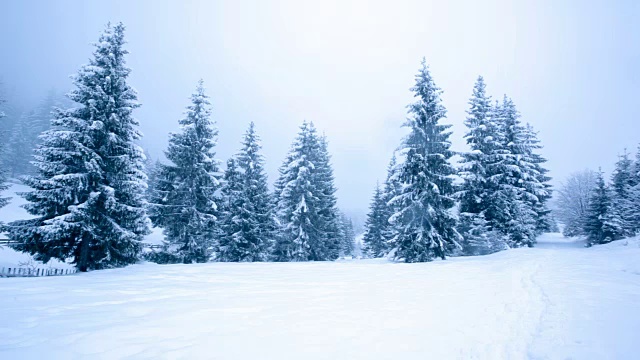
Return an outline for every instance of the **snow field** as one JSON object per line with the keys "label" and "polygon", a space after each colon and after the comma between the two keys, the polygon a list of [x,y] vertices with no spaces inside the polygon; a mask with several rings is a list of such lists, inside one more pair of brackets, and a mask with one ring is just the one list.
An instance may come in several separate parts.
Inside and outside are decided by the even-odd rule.
{"label": "snow field", "polygon": [[374,260],[308,263],[216,263],[189,265],[165,265],[145,264],[66,277],[3,279],[0,283],[0,358],[36,359],[47,353],[49,358],[106,359],[122,358],[141,359],[187,358],[192,359],[426,359],[635,359],[640,326],[640,241],[635,239],[587,249],[549,235],[541,240],[540,248],[511,250],[488,256],[453,259],[420,264],[405,264]]}

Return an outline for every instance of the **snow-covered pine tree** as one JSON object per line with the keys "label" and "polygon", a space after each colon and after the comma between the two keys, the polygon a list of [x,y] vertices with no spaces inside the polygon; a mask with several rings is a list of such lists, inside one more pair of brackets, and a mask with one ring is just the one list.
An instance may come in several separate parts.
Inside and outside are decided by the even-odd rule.
{"label": "snow-covered pine tree", "polygon": [[440,100],[441,91],[435,84],[424,59],[421,68],[416,78],[416,83],[412,90],[417,101],[409,106],[410,117],[404,125],[410,129],[410,134],[403,139],[402,153],[406,160],[399,166],[397,174],[403,185],[400,195],[395,197],[393,202],[398,210],[391,218],[395,234],[391,242],[395,251],[395,257],[406,262],[419,262],[430,261],[437,257],[444,259],[452,249],[459,246],[457,242],[459,235],[455,229],[456,221],[450,211],[455,204],[453,180],[451,176],[455,172],[449,161],[454,152],[450,150],[449,131],[450,125],[441,124],[441,120],[446,117],[446,110]]}
{"label": "snow-covered pine tree", "polygon": [[216,221],[218,199],[216,193],[220,186],[219,162],[215,158],[215,147],[217,139],[217,130],[210,118],[211,113],[209,97],[206,95],[202,80],[200,80],[194,93],[191,97],[191,104],[187,107],[186,116],[179,121],[181,132],[170,134],[169,147],[165,154],[170,163],[160,165],[157,175],[156,185],[153,195],[151,209],[151,218],[155,226],[163,228],[169,251],[173,251],[185,263],[209,261],[210,251],[219,232]]}
{"label": "snow-covered pine tree", "polygon": [[366,255],[373,258],[377,258],[382,256],[386,253],[387,247],[387,243],[386,232],[388,228],[388,206],[385,200],[384,195],[379,185],[377,183],[370,206],[370,210],[365,223],[365,232],[363,238],[364,248],[363,250]]}
{"label": "snow-covered pine tree", "polygon": [[[6,180],[5,167],[3,162],[1,159],[3,159],[3,155],[5,150],[3,141],[0,141],[0,187],[0,192],[4,191],[8,189],[8,185],[6,184]],[[0,123],[2,123],[4,117],[5,119],[5,114],[3,110],[3,106],[5,101],[4,99],[0,98]],[[5,197],[0,197],[0,208],[1,208],[7,205],[10,199]],[[6,136],[0,131],[0,138],[4,138]],[[0,227],[2,224],[0,222]]]}
{"label": "snow-covered pine tree", "polygon": [[221,188],[221,199],[219,209],[220,237],[217,243],[215,260],[225,262],[237,262],[245,260],[250,254],[250,248],[253,246],[244,237],[242,233],[243,222],[242,215],[245,200],[243,192],[243,184],[242,175],[238,168],[236,160],[232,157],[227,161],[223,179],[223,184]]}
{"label": "snow-covered pine tree", "polygon": [[548,202],[552,196],[552,187],[550,183],[552,178],[548,176],[549,170],[543,166],[547,161],[538,151],[542,148],[537,133],[529,123],[526,123],[523,137],[531,167],[530,176],[536,180],[529,183],[534,185],[527,190],[532,193],[530,205],[536,214],[536,230],[537,234],[552,231],[557,225],[551,214],[551,210],[548,207]]}
{"label": "snow-covered pine tree", "polygon": [[632,185],[630,193],[631,202],[631,219],[635,227],[635,231],[636,233],[640,232],[640,148],[639,146],[633,166],[632,171]]}
{"label": "snow-covered pine tree", "polygon": [[9,224],[10,237],[18,242],[17,249],[31,254],[45,262],[52,258],[64,260],[70,257],[81,271],[127,265],[137,261],[142,237],[149,232],[143,196],[146,188],[142,149],[134,143],[142,136],[137,130],[138,121],[132,117],[132,111],[139,106],[136,92],[126,82],[131,70],[125,66],[124,27],[121,23],[112,27],[109,23],[97,43],[90,63],[82,68],[74,80],[76,87],[68,96],[80,107],[55,111],[51,129],[44,133],[41,144],[36,151],[35,164],[39,174],[24,181],[33,189],[23,195],[29,203],[25,207],[35,218]]}
{"label": "snow-covered pine tree", "polygon": [[466,212],[460,214],[458,226],[458,230],[462,236],[461,244],[462,248],[462,254],[471,256],[484,255],[503,250],[508,248],[506,236],[497,231],[493,230],[483,213],[470,213]]}
{"label": "snow-covered pine tree", "polygon": [[613,204],[621,218],[625,236],[633,236],[638,229],[638,224],[636,221],[636,210],[637,206],[633,194],[633,190],[636,185],[636,177],[633,173],[634,165],[625,148],[624,154],[620,155],[611,178],[611,185],[613,192],[614,199]]}
{"label": "snow-covered pine tree", "polygon": [[333,179],[328,156],[323,150],[326,146],[319,137],[313,124],[305,121],[301,126],[298,134],[280,170],[280,177],[276,183],[276,192],[278,199],[276,208],[280,230],[274,250],[274,260],[281,261],[333,260],[337,258],[339,249],[339,232],[333,184]]}
{"label": "snow-covered pine tree", "polygon": [[9,169],[10,177],[17,178],[24,175],[35,175],[36,168],[31,163],[34,154],[34,150],[40,142],[39,137],[42,133],[50,128],[53,108],[59,107],[63,104],[55,90],[50,90],[45,98],[33,109],[27,113],[23,113],[20,117],[18,123],[15,124],[11,135],[9,141],[8,151],[6,155],[7,164]]}
{"label": "snow-covered pine tree", "polygon": [[398,204],[393,200],[401,194],[402,186],[399,176],[399,167],[398,165],[395,150],[387,167],[387,175],[385,179],[382,196],[385,206],[384,210],[385,212],[384,216],[385,220],[383,223],[383,229],[382,231],[385,241],[383,245],[383,253],[379,254],[382,256],[388,253],[390,246],[390,241],[395,235],[393,227],[389,220],[399,209]]}
{"label": "snow-covered pine tree", "polygon": [[585,232],[587,235],[587,242],[589,246],[606,243],[620,238],[624,235],[623,222],[616,208],[613,203],[613,198],[611,189],[605,183],[603,174],[601,170],[597,176],[596,187],[593,191],[590,201],[585,222]]}
{"label": "snow-covered pine tree", "polygon": [[318,139],[319,145],[312,161],[314,165],[313,176],[313,180],[318,199],[317,209],[318,219],[317,227],[321,236],[315,245],[312,241],[311,248],[312,260],[334,260],[338,258],[340,254],[341,244],[339,238],[341,227],[340,212],[337,207],[336,189],[334,181],[333,170],[330,161],[330,155],[328,149],[328,142],[326,136],[322,136]]}
{"label": "snow-covered pine tree", "polygon": [[497,153],[501,148],[499,141],[499,127],[492,115],[491,99],[486,93],[486,86],[484,80],[480,75],[475,83],[472,96],[469,101],[470,109],[466,111],[468,115],[464,123],[468,129],[465,138],[471,150],[462,154],[462,166],[460,174],[464,181],[459,194],[460,198],[460,213],[478,214],[482,213],[488,209],[493,198],[493,194],[496,190],[496,186],[491,180],[494,173],[497,160]]}
{"label": "snow-covered pine tree", "polygon": [[347,257],[354,255],[355,245],[355,233],[352,220],[345,214],[343,212],[340,216],[340,236],[340,256]]}
{"label": "snow-covered pine tree", "polygon": [[526,139],[526,131],[520,120],[520,116],[512,100],[505,96],[501,105],[496,113],[500,126],[502,156],[498,173],[500,192],[495,195],[502,196],[505,203],[505,217],[497,221],[497,228],[510,237],[510,246],[515,247],[527,246],[532,247],[535,243],[537,234],[536,221],[537,215],[532,205],[538,201],[537,195],[545,192],[544,185],[539,182],[539,176],[533,163]]}
{"label": "snow-covered pine tree", "polygon": [[505,152],[500,141],[502,135],[499,121],[501,106],[492,107],[490,96],[486,95],[486,86],[484,80],[480,75],[475,83],[472,95],[469,101],[470,108],[467,112],[467,117],[465,121],[468,131],[464,137],[471,150],[462,154],[460,174],[463,180],[458,196],[460,200],[460,232],[463,237],[463,253],[469,255],[476,255],[485,254],[503,249],[504,245],[503,237],[496,232],[488,233],[508,219],[508,215],[505,210],[509,195],[505,193],[499,182],[502,172],[501,163]]}
{"label": "snow-covered pine tree", "polygon": [[276,261],[308,261],[311,257],[311,242],[318,243],[319,239],[318,229],[314,226],[317,222],[317,212],[318,195],[314,186],[312,172],[316,168],[311,161],[313,154],[317,152],[318,143],[316,131],[312,124],[305,121],[301,126],[298,134],[280,170],[280,178],[277,182],[278,202],[276,210],[278,215],[281,232],[278,237],[274,250],[274,257]]}
{"label": "snow-covered pine tree", "polygon": [[255,130],[255,126],[252,121],[243,141],[243,147],[235,160],[230,160],[225,175],[225,184],[222,191],[224,204],[223,215],[223,234],[220,241],[218,258],[222,261],[264,261],[268,259],[271,246],[273,245],[276,227],[273,215],[273,202],[268,190],[267,177],[264,168],[264,159],[261,153],[261,147],[260,140]]}

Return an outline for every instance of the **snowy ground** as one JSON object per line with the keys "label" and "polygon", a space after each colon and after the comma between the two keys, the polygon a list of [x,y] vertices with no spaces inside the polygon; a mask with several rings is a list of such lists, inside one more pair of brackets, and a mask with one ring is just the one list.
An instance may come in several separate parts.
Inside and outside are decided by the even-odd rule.
{"label": "snowy ground", "polygon": [[635,239],[587,249],[554,235],[546,235],[538,248],[513,250],[483,257],[461,258],[422,264],[401,264],[370,260],[327,263],[215,263],[195,265],[141,265],[63,277],[0,279],[0,359],[117,359],[121,358],[260,359],[637,359],[640,317],[640,240]]}
{"label": "snowy ground", "polygon": [[[117,359],[121,358],[144,359],[182,358],[195,359],[585,359],[637,359],[640,328],[640,238],[587,249],[582,244],[551,233],[541,238],[538,248],[512,250],[484,257],[460,258],[423,264],[398,264],[380,260],[346,261],[330,263],[283,263],[172,265],[147,264],[61,277],[0,279],[0,359]],[[26,217],[20,198],[15,196],[12,204],[0,210],[0,221],[9,221]],[[0,250],[0,266],[14,266],[30,257],[5,248]],[[146,241],[159,242],[162,234],[156,230]],[[11,191],[27,190],[16,184]],[[70,266],[55,262],[56,267]]]}

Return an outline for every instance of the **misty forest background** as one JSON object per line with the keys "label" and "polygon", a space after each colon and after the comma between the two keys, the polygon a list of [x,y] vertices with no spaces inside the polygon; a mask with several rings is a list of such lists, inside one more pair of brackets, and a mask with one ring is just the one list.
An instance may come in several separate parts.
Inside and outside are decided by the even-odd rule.
{"label": "misty forest background", "polygon": [[[259,128],[249,122],[236,154],[223,162],[216,157],[218,133],[214,112],[204,81],[195,84],[177,133],[171,133],[165,155],[154,159],[139,146],[142,135],[134,113],[139,106],[137,92],[130,86],[124,25],[108,25],[97,41],[91,59],[73,78],[74,86],[68,94],[52,89],[36,107],[24,109],[5,84],[0,91],[0,137],[2,144],[0,163],[0,190],[6,190],[11,182],[21,181],[32,189],[22,195],[28,202],[26,209],[34,217],[1,225],[15,249],[32,254],[38,260],[70,260],[82,271],[129,265],[143,259],[160,263],[275,261],[327,261],[349,256],[384,257],[407,262],[422,262],[450,256],[483,255],[515,247],[534,246],[540,233],[558,231],[558,223],[567,236],[586,236],[589,245],[602,244],[640,232],[640,153],[635,160],[624,150],[609,181],[601,171],[585,170],[572,175],[553,191],[541,151],[542,144],[534,128],[523,120],[513,100],[506,95],[491,97],[481,75],[470,90],[464,137],[470,150],[460,153],[452,151],[450,126],[443,123],[448,113],[441,101],[442,93],[423,58],[411,90],[415,101],[407,106],[406,134],[393,154],[389,154],[388,174],[372,192],[372,198],[364,225],[339,210],[331,158],[330,139],[310,121],[303,120],[272,185],[267,178]],[[161,249],[146,249],[144,240],[152,227],[162,228],[165,240]],[[363,231],[363,249],[354,238]],[[1,198],[0,206],[5,206],[11,199]]]}

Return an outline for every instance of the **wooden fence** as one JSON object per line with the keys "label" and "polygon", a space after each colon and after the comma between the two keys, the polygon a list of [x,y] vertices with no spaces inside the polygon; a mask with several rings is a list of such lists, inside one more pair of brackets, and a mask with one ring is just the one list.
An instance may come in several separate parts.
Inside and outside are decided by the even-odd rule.
{"label": "wooden fence", "polygon": [[[65,269],[45,268],[17,267],[3,267],[0,272],[0,277],[31,277],[52,276],[69,275],[77,273],[78,269]],[[10,245],[18,242],[5,238],[0,238],[0,246],[5,245],[12,246]],[[156,249],[161,248],[165,245],[142,243],[143,248]]]}
{"label": "wooden fence", "polygon": [[69,275],[77,273],[77,269],[66,269],[44,268],[35,268],[13,267],[3,267],[0,272],[0,277],[29,277],[52,276]]}

